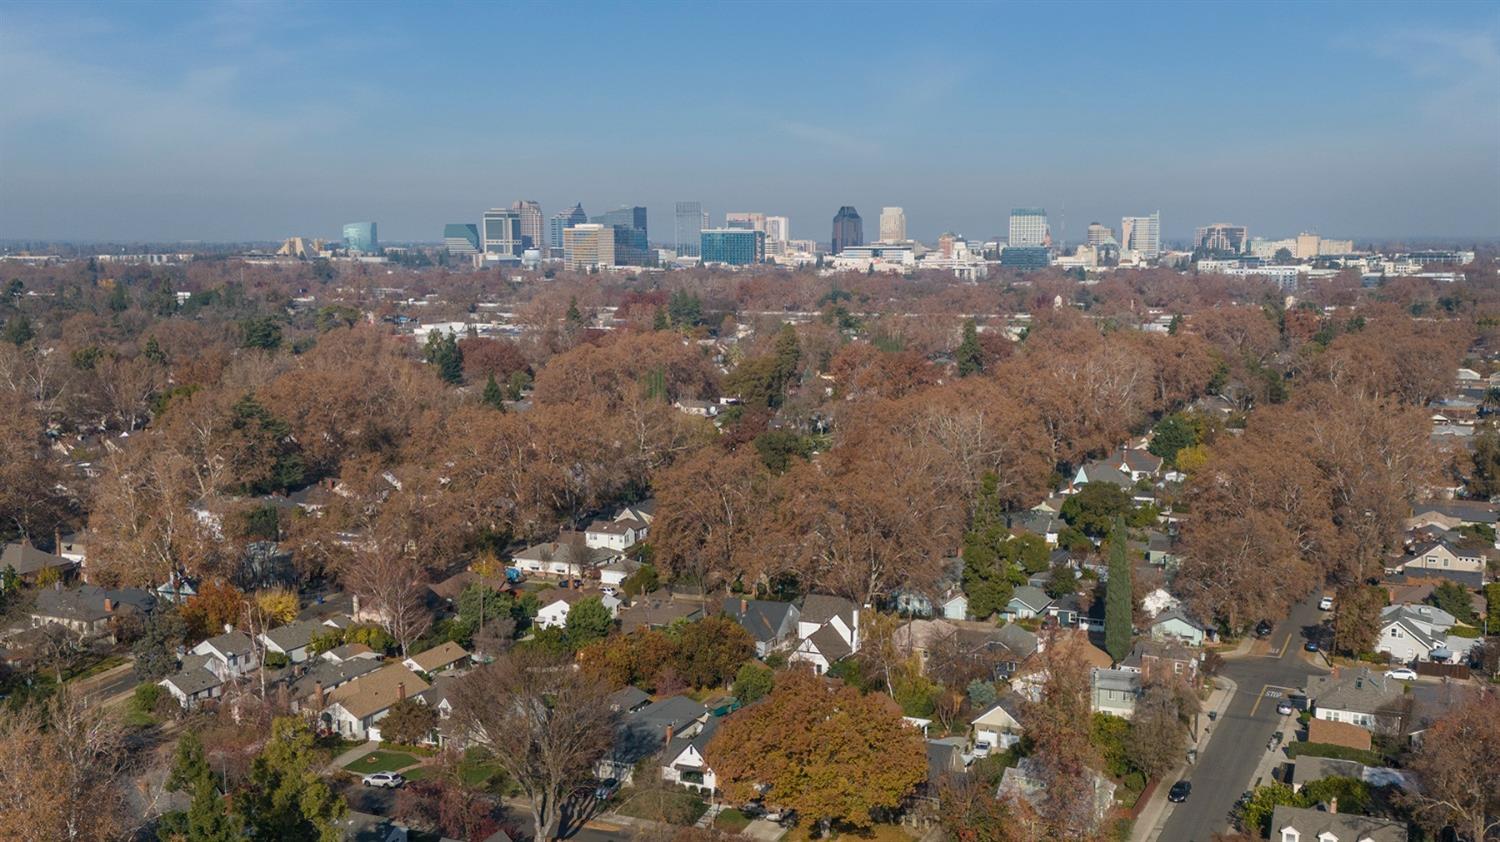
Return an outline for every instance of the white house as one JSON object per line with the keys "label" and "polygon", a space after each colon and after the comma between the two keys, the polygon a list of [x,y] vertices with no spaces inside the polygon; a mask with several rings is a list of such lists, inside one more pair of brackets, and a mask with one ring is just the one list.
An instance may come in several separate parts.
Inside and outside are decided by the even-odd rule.
{"label": "white house", "polygon": [[581,578],[598,567],[618,557],[618,551],[602,547],[591,547],[582,542],[567,541],[563,542],[548,542],[527,547],[511,557],[511,565],[528,573],[570,578]]}
{"label": "white house", "polygon": [[614,597],[600,592],[571,589],[556,589],[545,593],[542,597],[544,604],[538,612],[534,622],[538,628],[560,628],[564,627],[572,607],[576,603],[590,597],[598,597],[612,618],[617,618],[621,604],[620,600]]}
{"label": "white house", "polygon": [[797,618],[798,645],[788,657],[788,661],[810,663],[818,674],[824,673],[835,663],[859,650],[859,608],[849,600],[840,597],[811,593],[804,600]]}
{"label": "white house", "polygon": [[681,785],[705,795],[712,795],[717,788],[717,776],[704,759],[705,748],[716,732],[721,721],[720,717],[709,716],[706,720],[693,722],[684,727],[681,732],[670,736],[663,754],[662,776],[664,780]]}
{"label": "white house", "polygon": [[1174,640],[1195,647],[1201,647],[1209,633],[1206,627],[1192,618],[1179,607],[1168,609],[1157,615],[1150,625],[1149,633],[1152,639],[1160,641]]}
{"label": "white house", "polygon": [[1315,676],[1308,679],[1306,691],[1315,718],[1356,725],[1368,729],[1376,728],[1377,722],[1404,693],[1404,685],[1399,681],[1387,677],[1366,667],[1338,671],[1326,676]]}
{"label": "white house", "polygon": [[1450,635],[1449,631],[1456,623],[1455,618],[1447,612],[1431,605],[1407,603],[1385,607],[1381,613],[1381,624],[1376,650],[1387,654],[1394,660],[1404,663],[1416,661],[1446,661],[1465,656],[1473,644],[1473,639]]}
{"label": "white house", "polygon": [[1006,751],[1020,741],[1023,733],[1021,710],[1026,701],[1013,691],[1000,697],[994,705],[971,721],[975,753],[979,754],[981,745],[991,751]]}
{"label": "white house", "polygon": [[206,656],[210,658],[208,665],[221,680],[229,680],[246,674],[258,666],[258,659],[252,641],[247,635],[231,629],[218,636],[202,641],[190,650],[189,654]]}
{"label": "white house", "polygon": [[621,552],[645,539],[649,528],[647,523],[633,518],[607,520],[601,519],[588,524],[584,533],[586,546],[590,548],[603,548]]}
{"label": "white house", "polygon": [[163,687],[186,709],[193,709],[204,701],[216,698],[222,694],[223,680],[213,668],[214,661],[210,656],[189,654],[183,658],[181,669],[176,673],[160,680],[158,684]]}
{"label": "white house", "polygon": [[328,631],[328,627],[316,620],[299,620],[258,634],[257,638],[266,651],[285,655],[291,663],[301,663],[309,659],[308,646],[314,636]]}
{"label": "white house", "polygon": [[430,675],[463,666],[470,658],[470,653],[457,643],[452,641],[448,641],[408,657],[402,663],[410,670]]}
{"label": "white house", "polygon": [[381,740],[378,723],[397,702],[428,691],[430,685],[404,665],[393,663],[354,679],[326,694],[327,705],[319,714],[320,725],[347,739],[358,740]]}

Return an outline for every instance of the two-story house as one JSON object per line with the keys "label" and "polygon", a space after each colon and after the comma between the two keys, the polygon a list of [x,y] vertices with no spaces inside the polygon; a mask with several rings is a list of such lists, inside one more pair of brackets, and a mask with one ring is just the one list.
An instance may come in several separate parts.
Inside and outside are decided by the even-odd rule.
{"label": "two-story house", "polygon": [[791,603],[749,599],[731,596],[724,599],[721,611],[749,631],[754,640],[757,657],[763,658],[770,653],[787,647],[796,642],[800,612],[797,606]]}
{"label": "two-story house", "polygon": [[852,602],[841,597],[819,594],[810,594],[804,598],[800,607],[797,622],[798,644],[787,660],[810,663],[817,674],[823,674],[835,663],[858,651],[860,643],[859,634],[860,609]]}

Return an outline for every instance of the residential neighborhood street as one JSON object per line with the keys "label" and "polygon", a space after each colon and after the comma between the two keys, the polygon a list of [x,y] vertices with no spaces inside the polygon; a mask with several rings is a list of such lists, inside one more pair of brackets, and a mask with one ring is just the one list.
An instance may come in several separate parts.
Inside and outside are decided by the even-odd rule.
{"label": "residential neighborhood street", "polygon": [[1256,783],[1251,779],[1264,758],[1267,742],[1276,730],[1291,732],[1296,720],[1276,714],[1276,703],[1283,697],[1304,687],[1307,677],[1325,672],[1307,660],[1301,648],[1307,632],[1323,620],[1315,595],[1295,606],[1290,616],[1275,627],[1266,650],[1266,642],[1257,642],[1246,655],[1227,659],[1222,674],[1236,683],[1238,690],[1224,714],[1208,727],[1218,730],[1196,762],[1183,776],[1194,784],[1191,799],[1175,806],[1158,839],[1162,842],[1206,842],[1215,833],[1227,829],[1230,813],[1237,798]]}

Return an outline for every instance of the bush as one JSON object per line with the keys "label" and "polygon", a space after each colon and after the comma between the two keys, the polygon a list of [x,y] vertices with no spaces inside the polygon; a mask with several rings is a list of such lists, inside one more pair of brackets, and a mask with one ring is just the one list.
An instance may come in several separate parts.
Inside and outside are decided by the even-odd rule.
{"label": "bush", "polygon": [[1451,636],[1469,639],[1476,639],[1482,637],[1482,630],[1473,626],[1462,625],[1451,628],[1448,633]]}
{"label": "bush", "polygon": [[284,669],[290,665],[290,661],[286,654],[275,652],[268,652],[264,655],[263,662],[263,666],[268,669]]}

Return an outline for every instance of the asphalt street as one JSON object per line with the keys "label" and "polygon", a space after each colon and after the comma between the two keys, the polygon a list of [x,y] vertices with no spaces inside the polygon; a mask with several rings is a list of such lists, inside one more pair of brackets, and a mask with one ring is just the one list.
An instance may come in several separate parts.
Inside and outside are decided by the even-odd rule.
{"label": "asphalt street", "polygon": [[1324,616],[1316,607],[1316,595],[1295,606],[1290,616],[1275,627],[1267,643],[1258,643],[1249,655],[1227,660],[1221,674],[1237,683],[1237,692],[1222,716],[1208,726],[1216,730],[1197,762],[1183,776],[1193,784],[1189,801],[1175,805],[1158,842],[1207,842],[1214,833],[1226,831],[1235,801],[1256,782],[1251,779],[1267,753],[1267,743],[1274,731],[1282,730],[1291,741],[1296,718],[1276,714],[1276,703],[1293,692],[1300,693],[1308,677],[1326,672],[1306,658],[1302,648],[1308,634],[1314,633]]}

